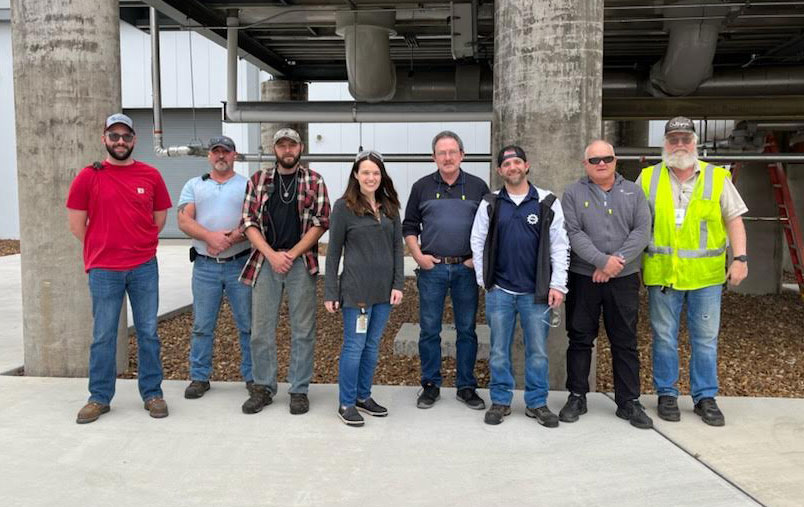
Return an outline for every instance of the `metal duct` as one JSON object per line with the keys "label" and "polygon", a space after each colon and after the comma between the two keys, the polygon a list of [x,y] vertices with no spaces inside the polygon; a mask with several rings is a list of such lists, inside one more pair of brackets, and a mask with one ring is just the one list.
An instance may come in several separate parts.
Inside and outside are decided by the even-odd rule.
{"label": "metal duct", "polygon": [[391,10],[384,12],[337,12],[336,17],[336,33],[344,38],[349,90],[354,99],[370,102],[378,102],[392,99],[396,90],[396,69],[390,55],[390,44],[389,37],[396,34],[395,28],[395,12]]}

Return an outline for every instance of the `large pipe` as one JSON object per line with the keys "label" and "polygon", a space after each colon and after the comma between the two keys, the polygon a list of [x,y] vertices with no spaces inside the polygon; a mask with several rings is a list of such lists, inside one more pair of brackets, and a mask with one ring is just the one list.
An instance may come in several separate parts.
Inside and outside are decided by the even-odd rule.
{"label": "large pipe", "polygon": [[391,58],[389,37],[395,34],[395,14],[392,9],[379,12],[337,12],[336,17],[336,33],[344,38],[345,53],[349,87],[349,92],[355,99],[376,102],[388,100],[394,96],[396,85],[396,68]]}

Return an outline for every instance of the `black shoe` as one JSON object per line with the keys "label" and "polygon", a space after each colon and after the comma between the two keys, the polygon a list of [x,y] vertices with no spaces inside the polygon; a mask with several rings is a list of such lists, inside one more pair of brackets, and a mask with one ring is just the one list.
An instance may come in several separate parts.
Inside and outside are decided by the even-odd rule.
{"label": "black shoe", "polygon": [[718,407],[714,398],[703,398],[696,403],[694,409],[694,413],[700,416],[705,423],[712,426],[725,426],[725,419],[723,414]]}
{"label": "black shoe", "polygon": [[188,386],[185,390],[184,395],[185,399],[194,399],[201,398],[204,394],[204,393],[210,389],[210,383],[207,381],[203,381],[193,380]]}
{"label": "black shoe", "polygon": [[618,407],[616,411],[617,417],[628,420],[632,426],[642,429],[649,429],[653,427],[653,420],[645,413],[644,408],[638,400],[633,400],[628,402],[622,407]]}
{"label": "black shoe", "polygon": [[535,418],[539,424],[549,428],[553,428],[559,426],[559,418],[553,413],[550,410],[546,405],[536,408],[526,407],[526,414],[528,417]]}
{"label": "black shoe", "polygon": [[572,423],[577,421],[580,416],[587,413],[587,404],[585,396],[581,396],[571,393],[566,403],[559,413],[559,420],[562,422]]}
{"label": "black shoe", "polygon": [[354,426],[358,427],[364,425],[364,420],[357,410],[355,406],[343,407],[345,406],[340,406],[338,410],[338,415],[341,420],[346,424],[350,426]]}
{"label": "black shoe", "polygon": [[306,393],[290,393],[290,400],[289,407],[290,413],[296,415],[305,413],[309,411],[309,401]]}
{"label": "black shoe", "polygon": [[427,383],[423,388],[417,399],[417,408],[424,409],[431,408],[440,398],[440,388],[431,383]]}
{"label": "black shoe", "polygon": [[485,409],[485,404],[483,400],[478,396],[474,388],[463,388],[458,390],[456,394],[456,398],[461,401],[465,404],[470,408],[476,410],[481,410]]}
{"label": "black shoe", "polygon": [[355,406],[357,410],[364,412],[372,416],[377,417],[383,417],[388,415],[388,410],[384,407],[375,402],[371,397],[370,397],[365,400],[357,400],[356,404]]}
{"label": "black shoe", "polygon": [[266,387],[268,386],[254,384],[252,387],[249,398],[246,402],[243,403],[242,408],[243,413],[248,414],[254,414],[259,412],[266,406],[272,404],[272,392]]}
{"label": "black shoe", "polygon": [[677,398],[672,396],[668,396],[659,396],[658,401],[658,414],[661,419],[672,422],[680,421],[680,413],[677,402]]}
{"label": "black shoe", "polygon": [[511,414],[511,410],[510,406],[496,404],[492,404],[491,408],[486,412],[484,418],[484,423],[492,425],[497,425],[503,422],[504,417]]}
{"label": "black shoe", "polygon": [[249,394],[251,394],[254,383],[252,379],[251,381],[246,381],[245,386]]}

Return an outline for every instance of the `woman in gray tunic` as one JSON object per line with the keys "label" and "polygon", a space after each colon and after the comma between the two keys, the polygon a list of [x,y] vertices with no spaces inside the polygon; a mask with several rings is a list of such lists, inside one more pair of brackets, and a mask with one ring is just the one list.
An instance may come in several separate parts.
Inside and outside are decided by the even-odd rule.
{"label": "woman in gray tunic", "polygon": [[[389,317],[392,305],[401,303],[404,283],[402,236],[398,197],[380,154],[374,151],[366,151],[358,154],[352,167],[345,193],[334,205],[331,213],[326,268],[324,304],[328,312],[333,313],[341,308],[343,314],[344,340],[339,363],[339,418],[349,426],[362,426],[365,422],[359,411],[378,417],[387,416],[388,410],[371,399],[371,388],[378,355],[379,342]],[[337,276],[342,252],[344,260],[343,274]]]}

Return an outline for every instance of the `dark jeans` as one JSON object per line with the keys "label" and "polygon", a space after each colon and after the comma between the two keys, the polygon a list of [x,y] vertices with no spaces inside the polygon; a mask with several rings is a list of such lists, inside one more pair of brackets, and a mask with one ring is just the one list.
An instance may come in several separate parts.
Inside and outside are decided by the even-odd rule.
{"label": "dark jeans", "polygon": [[588,378],[590,370],[592,349],[599,330],[600,311],[602,307],[604,324],[611,346],[615,396],[616,405],[622,406],[628,401],[637,399],[640,394],[636,328],[638,319],[639,289],[640,282],[638,273],[619,278],[613,278],[607,283],[594,283],[591,277],[569,272],[569,290],[566,301],[566,324],[569,340],[567,355],[567,390],[577,394],[586,394],[589,390]]}

